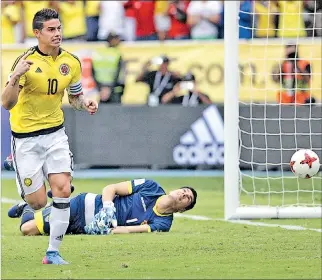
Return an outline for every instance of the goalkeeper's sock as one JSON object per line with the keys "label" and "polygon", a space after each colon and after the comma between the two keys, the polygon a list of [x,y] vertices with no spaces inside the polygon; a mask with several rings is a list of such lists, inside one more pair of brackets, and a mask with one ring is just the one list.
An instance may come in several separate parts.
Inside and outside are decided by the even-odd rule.
{"label": "goalkeeper's sock", "polygon": [[53,203],[49,220],[50,227],[50,231],[49,246],[47,251],[58,251],[60,245],[67,230],[69,224],[70,212],[70,198],[63,198],[53,197]]}

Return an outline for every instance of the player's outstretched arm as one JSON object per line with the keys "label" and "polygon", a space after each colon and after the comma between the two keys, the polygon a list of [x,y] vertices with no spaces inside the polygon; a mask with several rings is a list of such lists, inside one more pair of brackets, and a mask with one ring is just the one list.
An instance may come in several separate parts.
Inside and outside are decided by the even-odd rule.
{"label": "player's outstretched arm", "polygon": [[115,234],[132,233],[140,233],[151,232],[149,225],[143,224],[145,225],[131,226],[119,226],[113,229],[112,228],[112,233]]}
{"label": "player's outstretched arm", "polygon": [[81,95],[68,95],[69,101],[69,102],[75,109],[80,110],[85,110],[91,114],[92,115],[96,113],[98,109],[98,103],[94,100],[90,100],[85,98],[83,94],[79,94]]}
{"label": "player's outstretched arm", "polygon": [[104,201],[113,201],[115,196],[116,195],[123,196],[130,195],[131,183],[130,181],[125,181],[115,184],[108,185],[103,189],[102,194],[102,200],[104,204]]}
{"label": "player's outstretched arm", "polygon": [[26,60],[27,56],[32,52],[27,52],[19,61],[15,68],[15,69],[11,76],[9,81],[4,90],[1,97],[2,105],[6,110],[11,110],[16,104],[18,100],[18,96],[20,91],[19,82],[20,78],[28,71],[29,71],[30,67],[33,63],[34,62]]}

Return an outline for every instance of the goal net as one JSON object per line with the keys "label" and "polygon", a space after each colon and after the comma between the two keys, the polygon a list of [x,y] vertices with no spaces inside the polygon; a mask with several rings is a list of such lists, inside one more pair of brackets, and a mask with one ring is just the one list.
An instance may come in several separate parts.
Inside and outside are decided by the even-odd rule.
{"label": "goal net", "polygon": [[[304,1],[252,1],[252,6],[247,6],[244,1],[225,1],[225,219],[288,218],[322,218],[322,181],[321,172],[311,179],[299,179],[291,173],[289,164],[292,154],[299,149],[312,149],[322,160],[322,127],[321,50],[321,30],[322,7],[318,7],[320,1],[308,1],[308,6],[304,8]],[[249,36],[249,40],[237,39]]]}

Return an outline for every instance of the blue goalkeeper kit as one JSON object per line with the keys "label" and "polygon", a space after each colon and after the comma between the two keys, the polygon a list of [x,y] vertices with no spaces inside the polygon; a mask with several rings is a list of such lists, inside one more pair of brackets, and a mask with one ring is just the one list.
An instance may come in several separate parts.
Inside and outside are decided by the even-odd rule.
{"label": "blue goalkeeper kit", "polygon": [[[129,226],[145,224],[149,225],[151,232],[157,231],[161,231],[165,232],[170,230],[172,224],[173,216],[172,214],[163,215],[157,212],[156,206],[158,199],[166,194],[159,184],[152,180],[142,179],[137,179],[128,182],[129,195],[125,196],[116,196],[113,201],[116,209],[116,214],[118,226]],[[95,214],[97,214],[103,206],[102,195],[90,193],[82,193],[72,198],[70,204],[70,223],[67,232],[69,234],[85,234],[84,227],[92,221]],[[49,218],[51,207],[48,207],[43,210],[35,214],[35,218],[37,227],[42,234],[48,234],[50,229],[49,226]]]}

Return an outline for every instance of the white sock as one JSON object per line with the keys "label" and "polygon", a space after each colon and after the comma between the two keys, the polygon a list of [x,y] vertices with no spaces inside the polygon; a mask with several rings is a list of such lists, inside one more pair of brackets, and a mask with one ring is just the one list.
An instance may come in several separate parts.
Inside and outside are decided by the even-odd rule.
{"label": "white sock", "polygon": [[50,228],[49,246],[47,251],[58,251],[59,249],[60,244],[62,241],[67,229],[69,224],[70,212],[70,198],[63,198],[53,197],[53,206],[52,206],[49,220]]}

